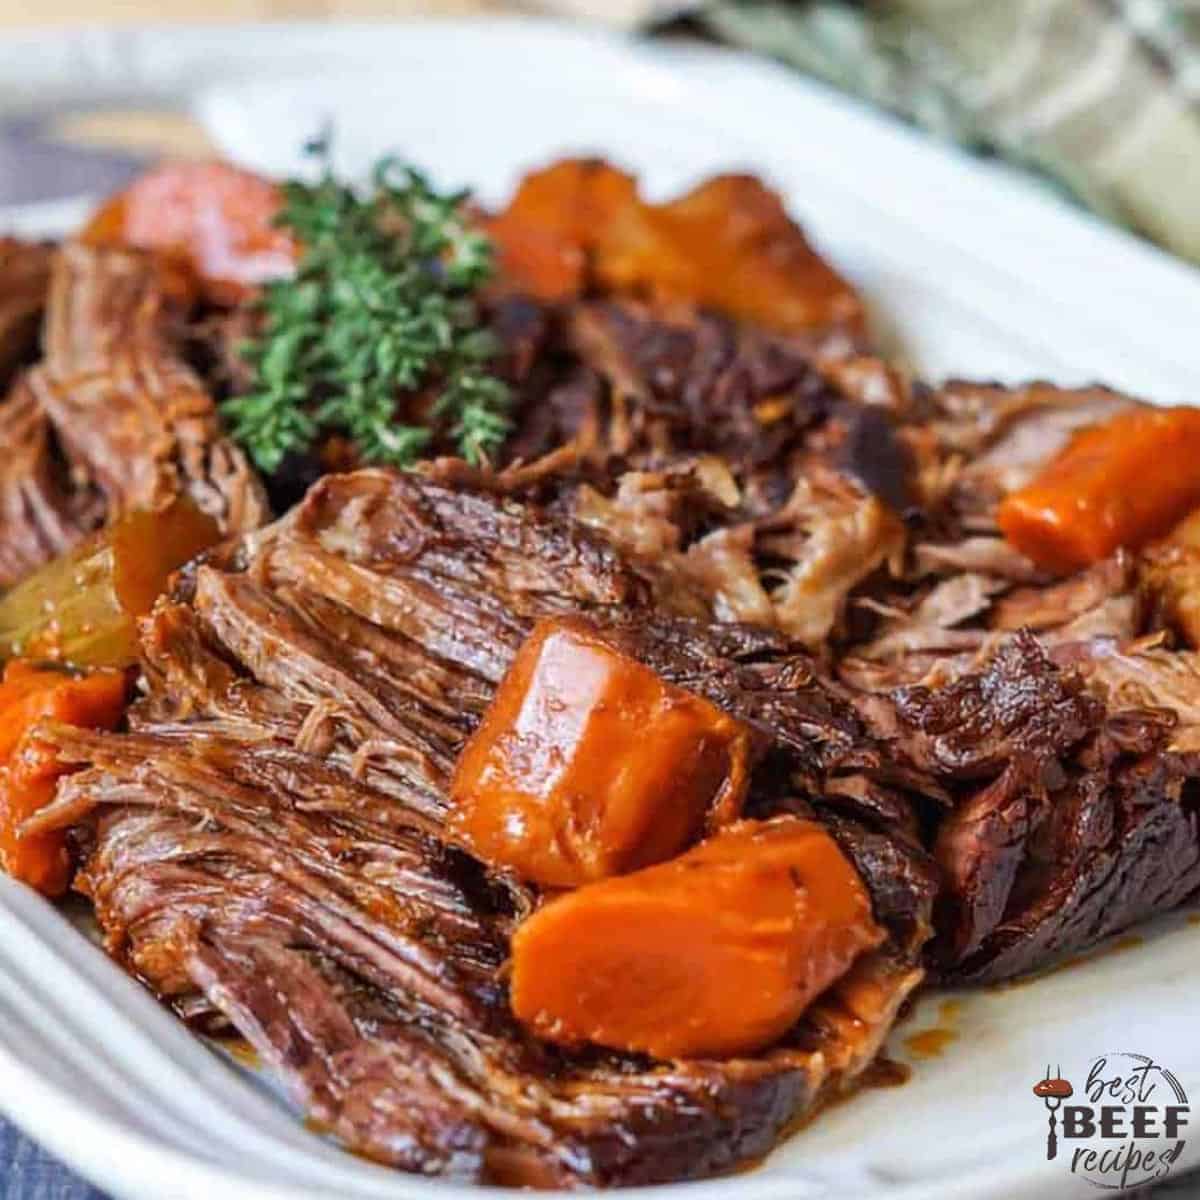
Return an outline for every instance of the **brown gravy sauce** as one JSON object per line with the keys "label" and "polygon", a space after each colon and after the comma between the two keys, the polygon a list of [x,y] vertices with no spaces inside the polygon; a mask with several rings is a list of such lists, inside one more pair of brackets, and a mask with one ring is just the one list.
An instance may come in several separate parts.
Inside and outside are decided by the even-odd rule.
{"label": "brown gravy sauce", "polygon": [[262,1065],[262,1061],[256,1049],[247,1040],[240,1038],[221,1039],[217,1045],[223,1050],[241,1066],[251,1070],[259,1069]]}
{"label": "brown gravy sauce", "polygon": [[912,1057],[924,1060],[939,1057],[947,1047],[958,1039],[959,1033],[954,1027],[962,1011],[962,1002],[958,1000],[943,1000],[939,1006],[936,1025],[913,1033],[904,1039],[904,1047]]}

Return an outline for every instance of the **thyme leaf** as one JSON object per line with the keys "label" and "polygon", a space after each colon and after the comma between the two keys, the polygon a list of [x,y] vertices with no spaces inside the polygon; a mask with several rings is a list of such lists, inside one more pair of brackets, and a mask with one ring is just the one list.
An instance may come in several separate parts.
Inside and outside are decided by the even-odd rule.
{"label": "thyme leaf", "polygon": [[291,232],[301,249],[294,277],[266,284],[261,300],[263,331],[244,351],[255,375],[252,388],[222,405],[233,434],[262,471],[273,474],[288,455],[309,451],[325,432],[351,437],[365,461],[409,467],[438,439],[449,438],[468,461],[479,465],[501,444],[509,429],[510,389],[489,370],[498,348],[482,326],[475,297],[492,273],[492,245],[464,218],[465,193],[439,194],[421,173],[391,157],[376,164],[369,189],[361,194],[336,179],[329,167],[327,142],[313,148],[325,161],[317,183],[287,182],[277,223]]}

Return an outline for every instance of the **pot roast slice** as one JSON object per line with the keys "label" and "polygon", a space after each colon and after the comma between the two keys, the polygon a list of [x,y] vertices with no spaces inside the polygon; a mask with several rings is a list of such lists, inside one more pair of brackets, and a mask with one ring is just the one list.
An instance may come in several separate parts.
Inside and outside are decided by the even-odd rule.
{"label": "pot roast slice", "polygon": [[160,509],[184,493],[229,533],[258,527],[270,516],[261,485],[241,450],[222,435],[213,399],[180,355],[174,317],[160,270],[151,257],[134,252],[69,243],[58,249],[52,268],[43,339],[44,361],[29,374],[30,388],[52,425],[73,477],[103,495],[110,515],[134,509]]}
{"label": "pot roast slice", "polygon": [[[65,757],[85,768],[65,782],[41,824],[77,823],[86,851],[82,876],[112,952],[185,1014],[229,1021],[282,1076],[297,1103],[352,1148],[408,1169],[469,1179],[562,1186],[641,1183],[705,1176],[762,1155],[796,1116],[853,1085],[923,974],[917,960],[930,929],[935,874],[917,840],[915,815],[850,706],[787,641],[767,631],[666,616],[650,606],[648,585],[609,545],[578,525],[512,502],[382,470],[324,478],[289,516],[194,563],[144,624],[147,694],[131,713],[132,733],[101,736],[56,727],[52,735]],[[539,616],[583,612],[654,669],[757,726],[772,744],[751,785],[755,812],[804,811],[825,822],[861,872],[890,938],[825,993],[780,1044],[755,1058],[671,1063],[593,1050],[569,1052],[537,1042],[511,1021],[503,967],[513,926],[538,898],[513,878],[490,872],[445,842],[442,826],[449,770],[526,632]]]}
{"label": "pot roast slice", "polygon": [[98,740],[60,730],[63,753],[90,765],[64,789],[61,803],[103,805],[84,879],[111,948],[140,976],[182,1006],[198,990],[282,1076],[294,1100],[351,1147],[407,1169],[471,1179],[557,1185],[649,1182],[700,1176],[764,1153],[787,1123],[821,1099],[835,1094],[867,1066],[921,972],[893,951],[868,955],[815,1004],[783,1043],[761,1056],[733,1061],[662,1063],[599,1053],[567,1054],[533,1041],[510,1023],[501,970],[513,922],[532,898],[444,847],[418,814],[302,754],[282,747],[247,748],[214,735],[185,739],[143,733]]}

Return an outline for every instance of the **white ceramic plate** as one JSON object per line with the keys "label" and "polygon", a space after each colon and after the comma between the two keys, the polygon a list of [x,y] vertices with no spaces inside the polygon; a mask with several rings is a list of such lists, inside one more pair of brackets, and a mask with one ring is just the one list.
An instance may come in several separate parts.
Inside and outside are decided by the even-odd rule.
{"label": "white ceramic plate", "polygon": [[[52,102],[165,101],[190,104],[228,154],[256,167],[294,169],[298,144],[328,117],[337,126],[339,165],[356,173],[378,152],[397,148],[447,183],[475,183],[486,200],[502,197],[522,169],[566,151],[599,151],[641,172],[654,193],[668,193],[716,169],[744,166],[769,176],[825,250],[865,290],[890,334],[926,373],[1081,381],[1099,378],[1162,402],[1194,401],[1200,354],[1193,327],[1200,304],[1200,275],[1134,240],[1093,222],[1004,170],[967,160],[769,64],[706,49],[647,46],[544,22],[513,21],[146,31],[17,36],[0,41],[0,108]],[[1045,1113],[1029,1090],[1049,1062],[1078,1077],[1102,1051],[1126,1050],[1153,1056],[1200,1097],[1200,1038],[1196,1037],[1200,928],[1180,913],[1139,932],[1140,940],[1024,986],[957,997],[928,996],[894,1038],[891,1054],[914,1065],[904,1087],[868,1092],[823,1114],[752,1173],[685,1187],[693,1200],[755,1200],[1066,1197],[1092,1194],[1091,1186],[1045,1158]],[[477,1192],[405,1176],[350,1158],[304,1130],[269,1087],[225,1062],[188,1033],[49,906],[0,879],[0,1108],[83,1173],[126,1200],[237,1200],[310,1197],[472,1198]],[[0,226],[50,233],[70,226],[87,204],[0,213]],[[912,1055],[905,1040],[926,1029],[943,1030],[944,1050],[930,1059]],[[1200,1162],[1200,1130],[1174,1173]]]}

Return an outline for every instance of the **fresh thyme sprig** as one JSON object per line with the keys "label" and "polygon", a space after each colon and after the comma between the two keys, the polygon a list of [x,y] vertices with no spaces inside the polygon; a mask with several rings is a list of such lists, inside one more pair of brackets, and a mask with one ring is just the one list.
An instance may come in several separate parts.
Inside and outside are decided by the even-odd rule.
{"label": "fresh thyme sprig", "polygon": [[[326,160],[317,183],[288,182],[277,224],[291,231],[302,251],[294,278],[267,284],[262,298],[263,334],[245,350],[256,376],[252,390],[223,404],[233,434],[264,473],[276,472],[286,455],[307,451],[324,431],[338,431],[352,438],[364,460],[408,467],[430,448],[436,436],[449,436],[466,459],[477,465],[499,446],[509,429],[510,390],[488,369],[498,350],[493,336],[481,326],[475,295],[492,274],[491,243],[463,219],[465,194],[439,195],[420,173],[390,157],[376,165],[369,194],[361,195],[332,177],[326,144],[315,149]],[[417,401],[421,424],[406,424],[399,414],[403,400]],[[420,398],[426,391],[433,399],[421,407]]]}

